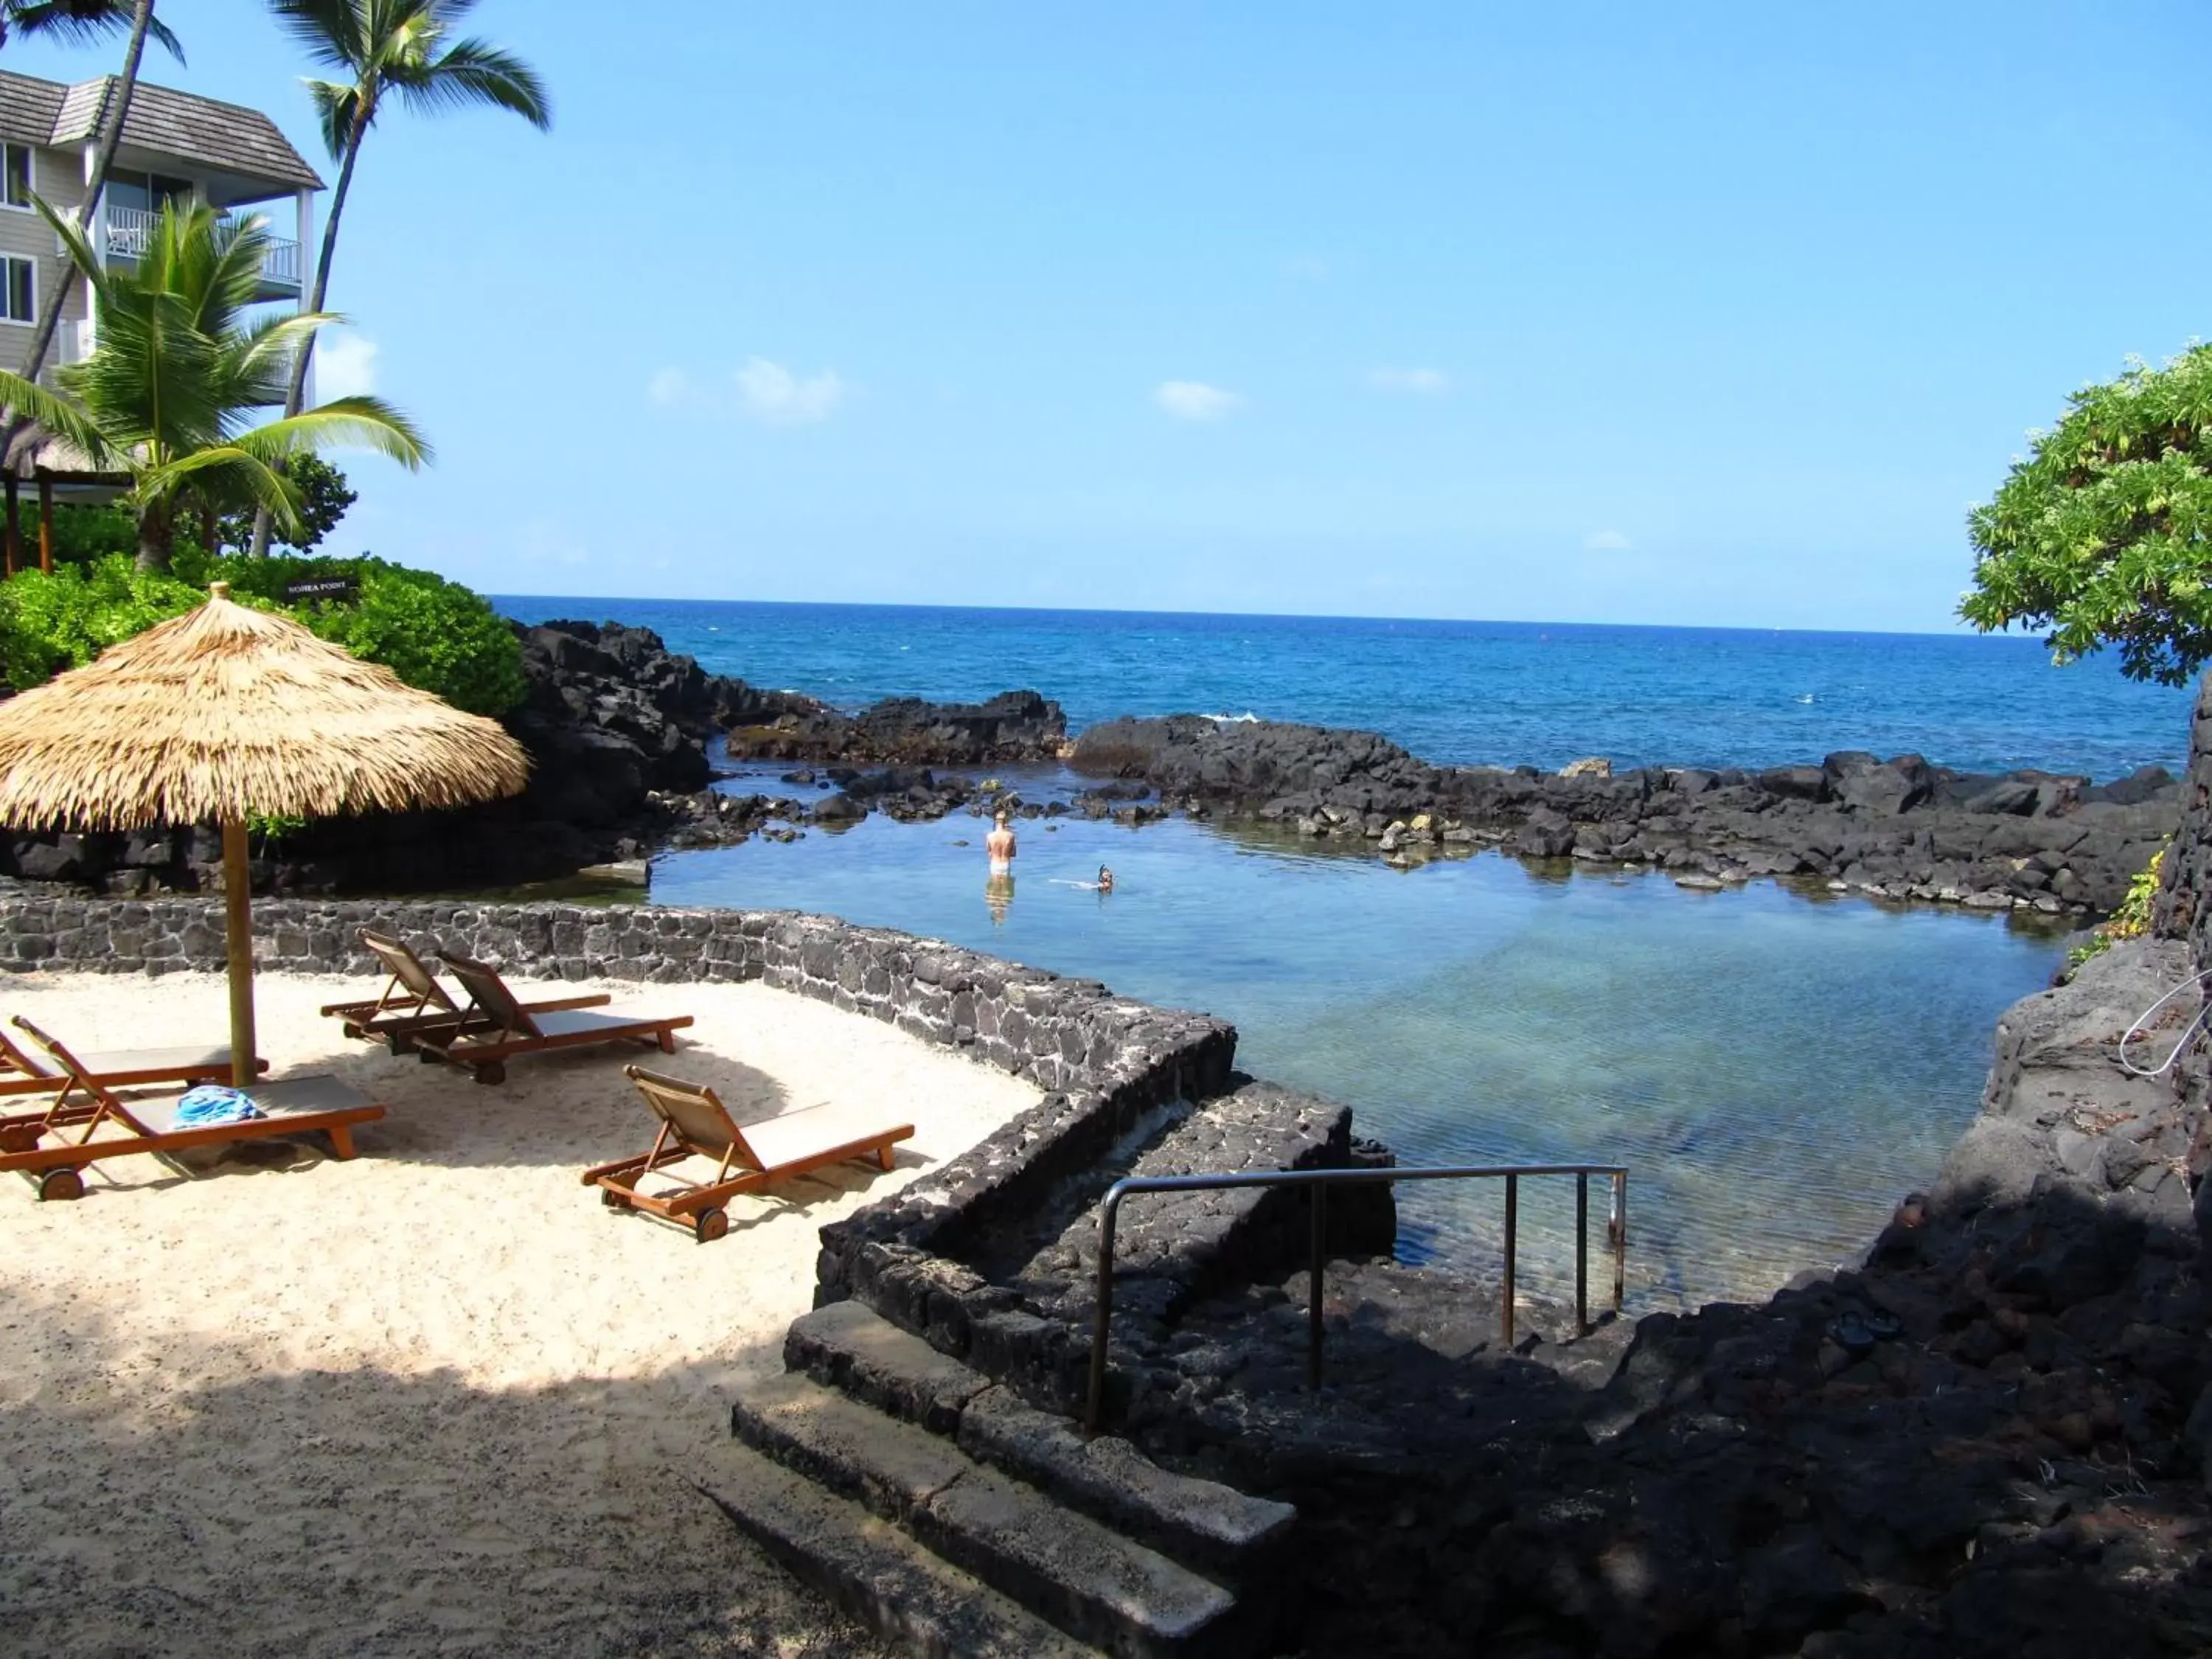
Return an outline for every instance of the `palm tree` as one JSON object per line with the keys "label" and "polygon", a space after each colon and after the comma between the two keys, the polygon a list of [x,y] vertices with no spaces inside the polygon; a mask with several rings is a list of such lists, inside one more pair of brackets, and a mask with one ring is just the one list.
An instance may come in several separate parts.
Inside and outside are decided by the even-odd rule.
{"label": "palm tree", "polygon": [[[77,223],[90,224],[106,185],[135,88],[146,39],[154,37],[182,64],[185,54],[179,39],[154,16],[155,0],[0,0],[0,46],[14,33],[47,36],[71,43],[88,43],[127,25],[130,31],[118,92],[104,112],[86,196],[78,210]],[[33,380],[40,374],[58,329],[62,311],[74,289],[77,271],[70,268],[47,295],[26,353],[24,374]],[[13,404],[0,451],[11,445],[24,423],[22,409]]]}
{"label": "palm tree", "polygon": [[[480,104],[512,111],[543,131],[550,125],[550,100],[536,72],[517,57],[475,37],[449,38],[453,26],[475,8],[477,0],[269,0],[272,10],[317,62],[342,72],[349,79],[306,81],[328,152],[339,164],[308,303],[310,312],[325,306],[337,234],[362,145],[388,98],[427,114]],[[299,412],[310,353],[303,350],[294,363],[284,407],[288,416]],[[252,552],[260,557],[268,547],[268,517],[258,514]]]}
{"label": "palm tree", "polygon": [[167,569],[180,509],[210,497],[252,501],[289,530],[296,530],[299,495],[282,470],[289,456],[348,442],[376,449],[412,468],[428,459],[428,447],[405,417],[374,397],[349,397],[255,427],[246,424],[252,411],[277,404],[292,364],[332,317],[314,312],[246,320],[269,241],[261,219],[228,228],[208,208],[166,207],[143,255],[104,270],[82,228],[41,201],[37,204],[96,296],[102,324],[96,348],[85,360],[57,370],[58,394],[21,375],[0,372],[0,396],[55,436],[82,451],[92,467],[129,474],[132,484],[125,500],[137,517],[139,568]]}

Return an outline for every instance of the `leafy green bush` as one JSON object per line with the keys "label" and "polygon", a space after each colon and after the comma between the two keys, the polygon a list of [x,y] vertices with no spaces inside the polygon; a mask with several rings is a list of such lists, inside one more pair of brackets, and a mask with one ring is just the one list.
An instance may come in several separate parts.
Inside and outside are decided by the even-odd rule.
{"label": "leafy green bush", "polygon": [[52,575],[33,569],[0,583],[0,666],[10,685],[19,690],[41,684],[57,672],[90,662],[103,648],[200,603],[204,592],[167,575],[138,572],[129,556],[113,553],[86,565],[60,565]]}
{"label": "leafy green bush", "polygon": [[[201,603],[209,580],[227,580],[240,601],[292,614],[313,631],[469,712],[495,716],[517,704],[526,691],[518,639],[479,594],[435,574],[373,558],[209,558],[197,548],[179,544],[173,576],[139,573],[125,554],[108,554],[86,564],[58,566],[52,576],[33,570],[0,583],[0,666],[10,684],[21,690],[91,659],[102,648]],[[283,593],[289,582],[339,576],[352,578],[359,588],[351,600],[285,605]]]}

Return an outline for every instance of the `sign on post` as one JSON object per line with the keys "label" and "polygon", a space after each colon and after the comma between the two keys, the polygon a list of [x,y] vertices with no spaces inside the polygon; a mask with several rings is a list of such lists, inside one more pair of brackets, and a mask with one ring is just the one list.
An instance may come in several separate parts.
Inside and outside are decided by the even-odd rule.
{"label": "sign on post", "polygon": [[350,602],[357,597],[359,586],[357,578],[348,576],[331,576],[295,580],[286,584],[283,592],[284,601],[289,605],[307,602]]}

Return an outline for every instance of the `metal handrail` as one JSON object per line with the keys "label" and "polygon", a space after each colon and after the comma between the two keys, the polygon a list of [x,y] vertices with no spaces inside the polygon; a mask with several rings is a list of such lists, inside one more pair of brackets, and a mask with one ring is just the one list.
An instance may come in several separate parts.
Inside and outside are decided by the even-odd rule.
{"label": "metal handrail", "polygon": [[1318,1390],[1322,1372],[1323,1281],[1326,1250],[1326,1194],[1330,1186],[1432,1180],[1503,1179],[1506,1184],[1501,1322],[1503,1345],[1510,1350],[1515,1340],[1515,1285],[1520,1177],[1574,1176],[1577,1179],[1576,1307],[1578,1334],[1588,1334],[1589,1180],[1594,1174],[1609,1178],[1611,1202],[1607,1236],[1613,1260],[1613,1310],[1622,1310],[1625,1295],[1628,1170],[1623,1165],[1546,1164],[1542,1165],[1342,1168],[1122,1178],[1109,1188],[1102,1200],[1097,1291],[1085,1432],[1096,1435],[1103,1424],[1111,1315],[1115,1229],[1121,1204],[1131,1195],[1256,1187],[1305,1187],[1310,1189],[1308,1387]]}

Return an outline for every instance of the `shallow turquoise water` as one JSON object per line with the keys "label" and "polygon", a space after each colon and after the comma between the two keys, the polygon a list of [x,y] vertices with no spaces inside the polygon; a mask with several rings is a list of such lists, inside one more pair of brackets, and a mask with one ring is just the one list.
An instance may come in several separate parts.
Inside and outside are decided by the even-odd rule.
{"label": "shallow turquoise water", "polygon": [[[1147,1001],[1207,1010],[1238,1024],[1242,1067],[1352,1104],[1358,1132],[1386,1140],[1407,1163],[1598,1160],[1632,1167],[1632,1284],[1643,1304],[1761,1294],[1802,1268],[1830,1264],[1864,1248],[1905,1190],[1926,1183],[1977,1107],[1996,1013],[2048,981],[2058,944],[1986,917],[1808,896],[1765,883],[1717,895],[1685,892],[1661,876],[1541,876],[1493,854],[1396,872],[1366,856],[1318,854],[1292,842],[1176,819],[1136,830],[1077,819],[1024,824],[1014,891],[1000,913],[987,894],[980,820],[961,817],[905,827],[877,816],[842,833],[663,857],[653,866],[657,903],[812,909],[936,937],[1106,984]],[[1401,1188],[1401,1255],[1479,1267],[1493,1261],[1502,1197],[1495,1185]],[[1523,1194],[1523,1237],[1537,1255],[1536,1288],[1565,1286],[1571,1186]],[[1111,896],[1078,889],[1103,860],[1117,873]]]}

